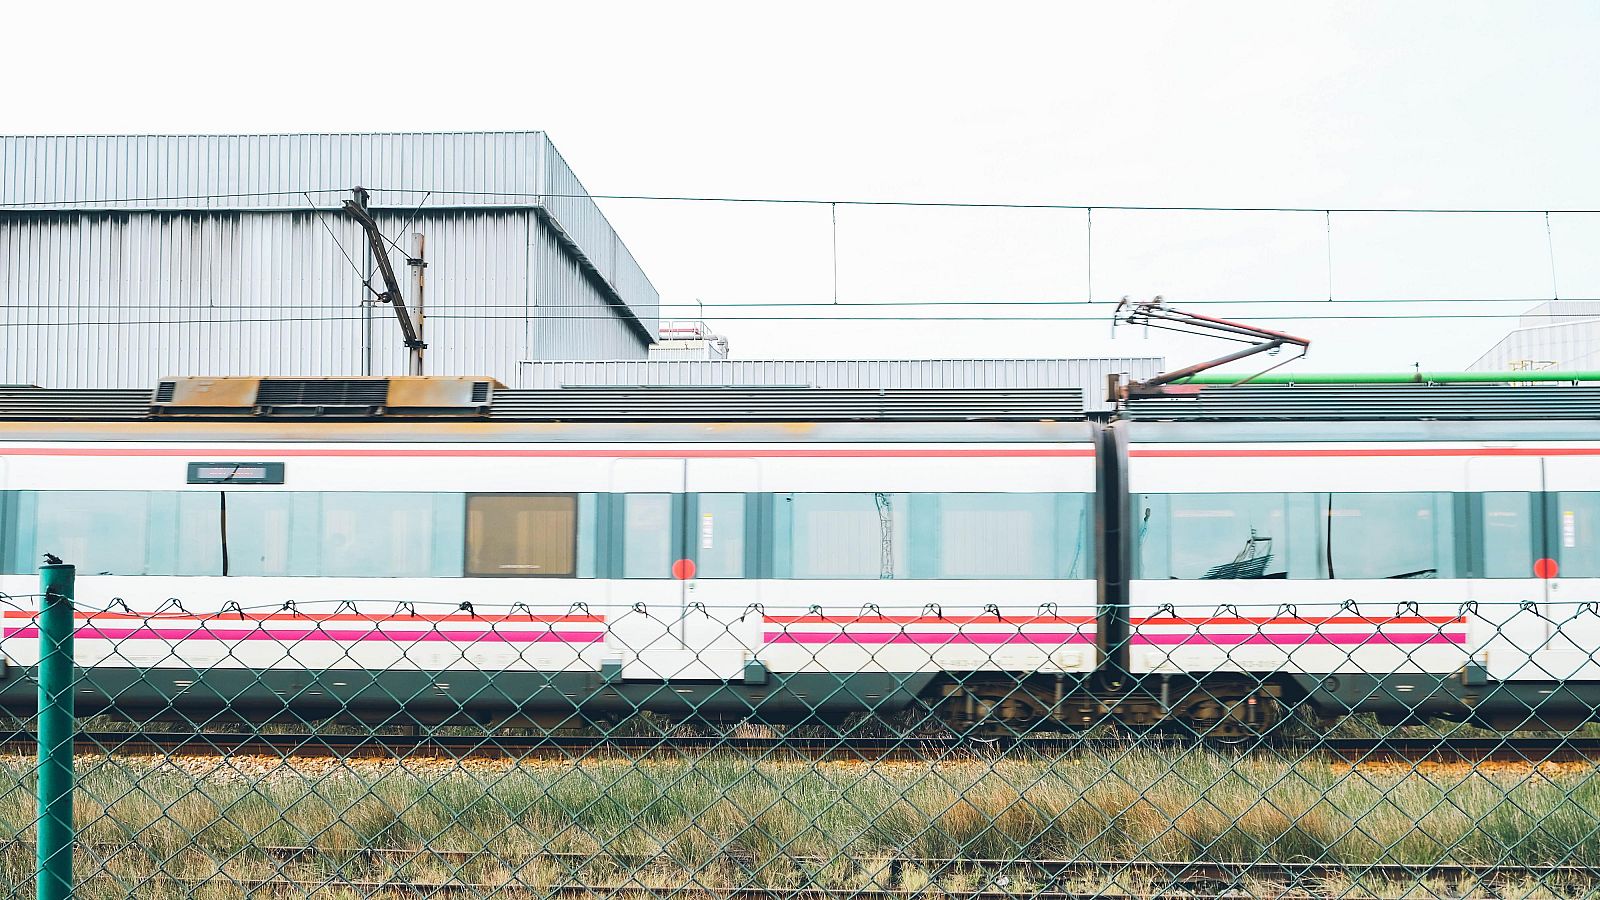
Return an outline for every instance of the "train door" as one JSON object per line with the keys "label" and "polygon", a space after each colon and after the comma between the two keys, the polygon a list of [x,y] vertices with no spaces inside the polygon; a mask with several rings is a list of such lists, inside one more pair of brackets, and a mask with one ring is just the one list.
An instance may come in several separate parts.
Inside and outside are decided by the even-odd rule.
{"label": "train door", "polygon": [[1584,456],[1556,456],[1543,459],[1545,472],[1544,515],[1545,547],[1536,570],[1543,588],[1546,641],[1535,662],[1543,677],[1551,679],[1600,679],[1600,473],[1595,472],[1593,460]]}
{"label": "train door", "polygon": [[756,460],[733,458],[689,459],[686,471],[684,581],[685,607],[681,633],[685,647],[695,652],[705,677],[721,680],[743,678],[745,663],[757,656],[762,628],[755,533],[756,514],[755,507],[759,489],[759,467]]}
{"label": "train door", "polygon": [[1456,531],[1469,537],[1474,546],[1465,549],[1478,568],[1467,581],[1469,648],[1473,662],[1495,680],[1536,680],[1545,677],[1538,661],[1548,648],[1550,633],[1545,612],[1548,601],[1546,585],[1536,578],[1536,561],[1545,557],[1544,473],[1541,459],[1521,456],[1475,456],[1466,461],[1465,521]]}
{"label": "train door", "polygon": [[687,459],[624,459],[614,462],[602,526],[608,533],[603,543],[610,551],[604,565],[609,587],[607,658],[620,664],[623,679],[657,680],[677,677],[693,660],[683,641],[682,626],[685,607],[685,486]]}

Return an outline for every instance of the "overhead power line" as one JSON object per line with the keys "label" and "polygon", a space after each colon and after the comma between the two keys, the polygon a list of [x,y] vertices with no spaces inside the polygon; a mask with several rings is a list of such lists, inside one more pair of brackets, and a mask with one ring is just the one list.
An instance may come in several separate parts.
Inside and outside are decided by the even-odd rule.
{"label": "overhead power line", "polygon": [[[820,301],[662,301],[658,308],[702,311],[706,309],[764,309],[821,308],[845,310],[859,308],[994,307],[1033,308],[1082,307],[1105,310],[1115,306],[1115,301],[1068,299],[1009,300],[1001,299],[937,299],[929,300],[846,301],[838,304]],[[1188,299],[1168,299],[1172,303],[1184,305],[1294,305],[1309,304],[1322,308],[1350,304],[1359,305],[1382,304],[1419,305],[1459,304],[1464,305],[1570,303],[1600,303],[1600,297],[1436,298],[1362,298],[1329,300],[1313,298],[1272,299],[1268,298],[1240,299],[1212,298]],[[286,301],[281,303],[220,305],[212,303],[168,304],[105,304],[78,308],[177,310],[314,309],[349,309],[348,303],[309,303]],[[524,301],[505,303],[430,303],[430,309],[492,310],[497,309],[522,310],[528,308]],[[565,304],[538,304],[535,308],[545,310],[594,309],[593,303],[569,303]],[[35,303],[8,304],[7,309],[60,309],[58,304]],[[1582,314],[1586,317],[1600,317],[1600,313]]]}
{"label": "overhead power line", "polygon": [[[807,314],[768,316],[735,315],[715,316],[716,321],[778,322],[1013,322],[1079,322],[1105,324],[1112,320],[1109,314],[1094,315],[1014,316],[991,315],[891,316],[847,316]],[[362,316],[288,316],[284,317],[217,317],[177,319],[90,321],[22,321],[0,322],[0,327],[75,327],[196,324],[215,325],[292,322],[363,321]],[[1331,314],[1262,314],[1261,321],[1308,321],[1499,320],[1521,318],[1525,313],[1409,313]],[[618,314],[602,310],[589,314],[542,314],[536,306],[532,312],[523,314],[474,314],[430,313],[429,319],[480,321],[485,320],[521,321],[531,319],[542,321],[615,321]],[[1600,320],[1600,315],[1592,313],[1540,313],[1538,318],[1582,320]]]}
{"label": "overhead power line", "polygon": [[[502,197],[535,201],[542,199],[574,199],[821,206],[1100,211],[1350,214],[1542,215],[1600,215],[1600,208],[1506,207],[1375,207],[1180,205],[1151,204],[924,200],[893,200],[858,198],[731,196],[676,194],[612,194],[447,190],[405,187],[401,188],[367,188],[374,193],[433,195],[437,197]],[[349,187],[219,193],[143,197],[68,198],[0,203],[0,208],[58,207],[272,197],[294,197],[304,194],[347,194]]]}
{"label": "overhead power line", "polygon": [[[432,190],[433,195],[460,196],[648,201],[746,204],[878,207],[1002,209],[1090,211],[1200,212],[1354,214],[1582,215],[1600,214],[1600,209],[1582,208],[1404,207],[1258,206],[1125,204],[1121,203],[1056,203],[988,201],[896,200],[833,198],[746,197],[703,195],[592,194]],[[408,188],[369,188],[374,191],[420,193],[424,189]]]}

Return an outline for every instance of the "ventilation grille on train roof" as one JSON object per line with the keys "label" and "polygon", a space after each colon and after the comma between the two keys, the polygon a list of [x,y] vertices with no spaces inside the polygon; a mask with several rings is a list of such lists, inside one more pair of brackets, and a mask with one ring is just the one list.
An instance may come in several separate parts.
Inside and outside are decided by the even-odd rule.
{"label": "ventilation grille on train roof", "polygon": [[726,422],[749,421],[794,422],[835,421],[1073,421],[1085,418],[1080,388],[833,389],[784,387],[568,387],[553,389],[497,391],[490,418],[529,421],[645,421]]}
{"label": "ventilation grille on train roof", "polygon": [[487,415],[498,382],[485,378],[451,377],[284,378],[227,377],[204,377],[163,379],[149,404],[151,416],[221,418],[262,417],[289,418],[451,417]]}
{"label": "ventilation grille on train roof", "polygon": [[107,389],[46,389],[24,386],[7,386],[0,389],[0,420],[19,421],[78,421],[133,420],[146,418],[150,405],[150,394],[147,390]]}
{"label": "ventilation grille on train roof", "polygon": [[335,379],[264,379],[259,382],[254,405],[261,407],[300,406],[329,407],[360,407],[372,409],[385,407],[390,387],[387,379],[361,380]]}
{"label": "ventilation grille on train roof", "polygon": [[1254,385],[1205,387],[1192,393],[1129,400],[1123,417],[1144,421],[1405,420],[1575,420],[1600,418],[1600,385],[1396,384],[1388,385]]}

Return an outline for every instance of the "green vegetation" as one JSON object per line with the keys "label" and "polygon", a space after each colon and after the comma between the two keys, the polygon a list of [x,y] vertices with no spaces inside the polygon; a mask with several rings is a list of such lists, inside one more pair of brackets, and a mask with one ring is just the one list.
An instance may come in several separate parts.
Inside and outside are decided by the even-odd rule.
{"label": "green vegetation", "polygon": [[[243,897],[252,885],[293,882],[254,896],[371,896],[387,881],[531,888],[529,895],[567,887],[832,889],[1063,891],[1148,895],[1194,886],[1177,870],[1079,865],[1054,878],[1048,861],[1326,862],[1349,867],[1341,877],[1294,884],[1295,896],[1402,896],[1459,891],[1460,885],[1362,873],[1366,863],[1600,864],[1600,780],[1589,765],[1354,767],[1326,758],[1235,757],[1204,750],[1130,749],[1046,759],[1031,755],[851,763],[719,753],[636,762],[612,757],[563,762],[307,760],[102,758],[79,760],[80,897]],[[31,892],[32,761],[11,756],[0,763],[0,895]],[[1499,896],[1586,896],[1598,886],[1554,878],[1537,883],[1508,877],[1493,888]],[[1277,893],[1278,887],[1240,883],[1235,890]]]}

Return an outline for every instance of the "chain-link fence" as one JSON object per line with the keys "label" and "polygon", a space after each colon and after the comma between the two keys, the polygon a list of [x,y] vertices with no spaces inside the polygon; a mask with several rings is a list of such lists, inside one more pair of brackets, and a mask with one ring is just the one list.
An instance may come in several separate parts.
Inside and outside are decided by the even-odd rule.
{"label": "chain-link fence", "polygon": [[[1166,611],[1121,623],[995,605],[968,611],[815,608],[784,616],[762,608],[480,609],[447,600],[383,610],[338,603],[191,611],[177,598],[157,610],[64,608],[69,589],[48,578],[40,597],[14,597],[4,619],[4,705],[15,719],[0,777],[0,894],[33,893],[37,856],[68,839],[49,827],[69,797],[75,897],[499,897],[1010,896],[1575,897],[1600,893],[1600,733],[1589,730],[1600,682],[1579,637],[1600,626],[1600,611],[1584,606],[1558,622],[1537,607],[1340,609],[1327,614],[1229,607],[1201,619]],[[67,749],[77,752],[70,791],[56,784]],[[1495,660],[1521,654],[1522,668],[1500,671]],[[33,728],[40,692],[53,700]],[[56,720],[73,700],[76,726]]]}

